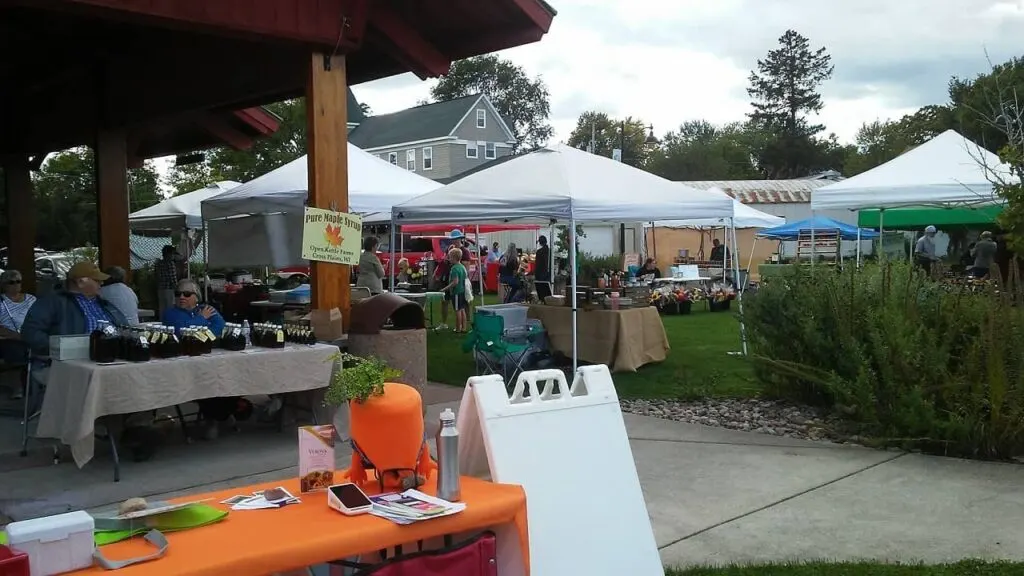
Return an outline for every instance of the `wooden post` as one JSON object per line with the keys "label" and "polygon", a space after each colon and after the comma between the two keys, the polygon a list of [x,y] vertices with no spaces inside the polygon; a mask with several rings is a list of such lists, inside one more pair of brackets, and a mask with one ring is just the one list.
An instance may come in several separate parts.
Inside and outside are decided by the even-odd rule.
{"label": "wooden post", "polygon": [[[309,59],[309,75],[306,93],[307,119],[308,206],[344,212],[348,212],[347,103],[347,91],[346,64],[344,56],[329,56],[314,52]],[[329,310],[336,307],[340,309],[346,332],[350,321],[350,266],[321,262],[311,262],[311,309]]]}
{"label": "wooden post", "polygon": [[96,185],[100,267],[119,266],[130,272],[129,221],[129,199],[127,173],[127,153],[125,132],[117,130],[99,131],[96,137],[95,152],[95,179]]}
{"label": "wooden post", "polygon": [[27,158],[19,157],[5,158],[3,166],[8,224],[8,267],[20,271],[23,279],[22,289],[26,292],[34,293],[36,289],[35,260],[34,250],[36,243],[36,225],[37,217],[35,208],[34,193]]}

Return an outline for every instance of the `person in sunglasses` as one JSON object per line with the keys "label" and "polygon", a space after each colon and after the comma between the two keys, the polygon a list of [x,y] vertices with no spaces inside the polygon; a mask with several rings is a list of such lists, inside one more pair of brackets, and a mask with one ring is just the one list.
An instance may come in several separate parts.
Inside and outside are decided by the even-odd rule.
{"label": "person in sunglasses", "polygon": [[[187,327],[208,327],[219,338],[224,329],[225,319],[209,304],[200,304],[197,286],[192,280],[184,279],[178,282],[174,291],[175,305],[163,312],[162,324],[173,327],[177,331]],[[221,424],[233,425],[233,416],[238,403],[238,398],[232,397],[198,399],[199,410],[206,424],[204,436],[208,441],[218,437]]]}
{"label": "person in sunglasses", "polygon": [[[22,292],[22,277],[19,271],[9,269],[0,274],[0,358],[6,363],[13,366],[26,366],[29,357],[28,348],[21,340],[21,327],[29,310],[37,299],[33,295]],[[25,382],[25,371],[21,369],[21,378],[20,387],[13,392],[12,399],[19,399],[23,397]]]}
{"label": "person in sunglasses", "polygon": [[225,321],[215,308],[207,304],[200,304],[197,286],[192,280],[184,279],[177,283],[174,293],[175,301],[174,306],[164,311],[162,318],[163,324],[173,327],[178,331],[187,327],[207,327],[219,338],[225,325]]}

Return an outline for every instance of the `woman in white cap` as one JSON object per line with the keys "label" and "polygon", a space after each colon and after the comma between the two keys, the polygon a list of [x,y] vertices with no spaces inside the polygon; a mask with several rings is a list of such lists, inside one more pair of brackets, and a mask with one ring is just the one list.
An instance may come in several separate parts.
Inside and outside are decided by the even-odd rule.
{"label": "woman in white cap", "polygon": [[930,225],[925,228],[924,235],[918,239],[915,248],[915,261],[924,271],[927,275],[931,275],[933,263],[939,260],[936,254],[935,237],[937,230],[935,226]]}

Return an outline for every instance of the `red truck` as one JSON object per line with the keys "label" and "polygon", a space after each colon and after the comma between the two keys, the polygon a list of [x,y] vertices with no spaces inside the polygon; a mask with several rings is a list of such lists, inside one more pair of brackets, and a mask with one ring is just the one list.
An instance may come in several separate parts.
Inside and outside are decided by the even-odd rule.
{"label": "red truck", "polygon": [[[415,268],[425,261],[440,262],[452,245],[453,239],[445,235],[429,236],[412,236],[406,235],[396,248],[396,259],[406,258],[409,262],[411,268]],[[479,252],[473,239],[465,236],[463,240],[467,242],[470,253],[470,263],[468,267],[469,276],[472,281],[477,281],[479,270]],[[387,275],[392,271],[389,266],[390,258],[390,248],[382,244],[378,254]],[[395,274],[398,270],[396,261]]]}

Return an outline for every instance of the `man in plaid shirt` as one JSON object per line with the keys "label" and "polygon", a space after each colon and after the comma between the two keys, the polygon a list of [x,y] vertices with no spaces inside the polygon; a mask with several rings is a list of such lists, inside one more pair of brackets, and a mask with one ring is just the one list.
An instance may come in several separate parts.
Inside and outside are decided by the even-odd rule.
{"label": "man in plaid shirt", "polygon": [[172,245],[165,245],[162,250],[162,258],[156,263],[155,268],[157,283],[157,290],[160,318],[165,310],[172,308],[175,304],[175,299],[174,292],[176,288],[178,280],[177,265],[175,261],[176,251]]}

